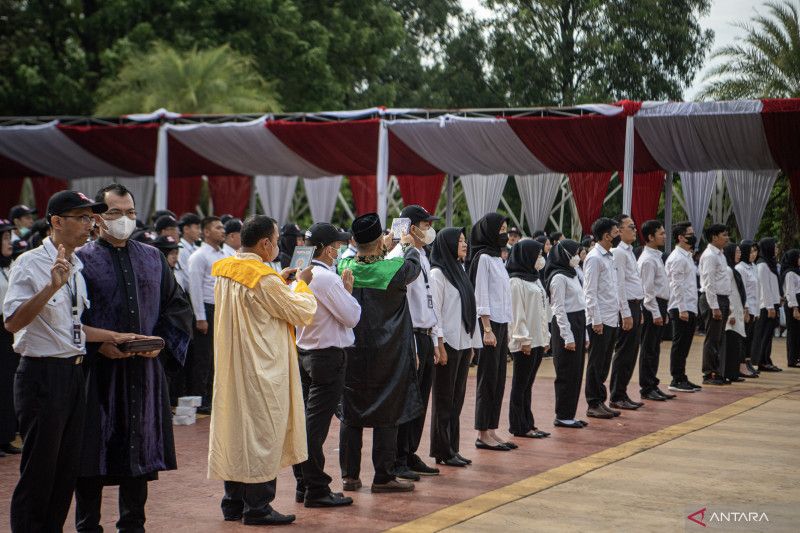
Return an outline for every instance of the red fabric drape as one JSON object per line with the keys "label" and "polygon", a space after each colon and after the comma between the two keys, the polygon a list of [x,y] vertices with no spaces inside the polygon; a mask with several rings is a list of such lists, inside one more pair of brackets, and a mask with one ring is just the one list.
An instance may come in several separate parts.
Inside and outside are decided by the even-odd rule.
{"label": "red fabric drape", "polygon": [[788,173],[790,193],[796,210],[796,212],[800,217],[800,170],[796,170]]}
{"label": "red fabric drape", "polygon": [[377,200],[376,179],[375,175],[357,175],[355,176],[348,176],[348,180],[351,190],[356,210],[356,216],[360,216],[367,213],[376,212],[377,204]]}
{"label": "red fabric drape", "polygon": [[595,220],[599,217],[612,173],[610,172],[587,172],[583,173],[572,173],[568,174],[570,185],[575,201],[584,235],[591,234],[591,227]]}
{"label": "red fabric drape", "polygon": [[398,175],[397,178],[404,205],[420,205],[430,213],[434,214],[441,195],[445,174],[437,174],[428,176]]}
{"label": "red fabric drape", "polygon": [[191,177],[173,177],[168,180],[168,208],[179,216],[187,212],[196,213],[196,208],[200,199],[200,193],[202,185],[202,178],[199,176]]}
{"label": "red fabric drape", "polygon": [[798,143],[800,136],[800,99],[768,99],[763,101],[763,107],[761,116],[767,141],[774,160],[781,169],[788,173],[793,171],[800,170],[800,149]]}
{"label": "red fabric drape", "polygon": [[231,175],[229,176],[209,176],[209,183],[210,195],[213,202],[214,212],[216,215],[231,214],[235,217],[240,218],[244,217],[249,201],[251,194],[252,180],[251,176]]}
{"label": "red fabric drape", "polygon": [[89,152],[108,163],[117,167],[142,176],[148,176],[153,175],[157,148],[157,139],[159,124],[154,123],[146,124],[132,124],[109,126],[77,126],[59,125],[58,129],[73,141]]}
{"label": "red fabric drape", "polygon": [[[664,184],[665,176],[665,171],[655,171],[647,173],[634,173],[634,179],[631,212],[630,214],[636,223],[640,239],[643,243],[643,238],[641,232],[641,227],[644,222],[656,218],[660,199]],[[624,181],[624,175],[620,172],[620,178],[622,184]]]}
{"label": "red fabric drape", "polygon": [[53,177],[38,177],[31,179],[33,187],[35,201],[38,212],[38,216],[42,218],[46,216],[47,204],[50,197],[56,193],[67,189],[67,180]]}
{"label": "red fabric drape", "polygon": [[8,178],[1,181],[0,186],[3,192],[0,196],[0,218],[8,218],[10,209],[15,205],[19,204],[20,196],[24,180],[21,176],[17,178]]}
{"label": "red fabric drape", "polygon": [[26,177],[32,177],[41,176],[41,174],[28,168],[14,160],[0,155],[0,179]]}

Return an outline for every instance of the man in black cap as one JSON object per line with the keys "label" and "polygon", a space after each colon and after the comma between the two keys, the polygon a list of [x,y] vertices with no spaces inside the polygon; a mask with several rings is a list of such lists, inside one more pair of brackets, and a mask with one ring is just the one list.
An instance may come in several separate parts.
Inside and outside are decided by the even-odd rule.
{"label": "man in black cap", "polygon": [[[395,466],[395,475],[400,478],[418,481],[421,475],[430,476],[439,474],[439,470],[426,465],[416,453],[420,444],[432,385],[434,361],[434,350],[433,331],[437,324],[430,281],[430,265],[424,247],[433,243],[436,233],[432,226],[432,222],[440,220],[418,205],[409,205],[400,212],[401,217],[410,219],[412,226],[419,230],[412,243],[419,253],[420,258],[421,274],[407,288],[408,305],[411,316],[418,363],[417,377],[424,409],[420,416],[401,425],[398,429],[397,456]],[[401,247],[396,247],[387,257],[402,257]]]}
{"label": "man in black cap", "polygon": [[27,239],[34,222],[34,216],[38,211],[25,205],[16,205],[11,208],[9,215],[9,220],[14,224],[15,228],[12,232],[12,244],[18,240],[23,239]]}
{"label": "man in black cap", "polygon": [[181,218],[178,225],[181,231],[180,246],[178,265],[175,270],[176,279],[186,293],[190,294],[189,267],[189,259],[194,252],[199,247],[198,242],[202,233],[201,226],[202,220],[197,214],[191,213],[185,213]]}
{"label": "man in black cap", "polygon": [[228,256],[232,256],[238,251],[241,246],[241,239],[242,221],[236,218],[232,218],[224,223],[225,239],[223,246],[223,250]]}
{"label": "man in black cap", "polygon": [[165,215],[158,218],[155,223],[154,227],[157,237],[163,236],[167,236],[171,237],[177,241],[179,237],[178,224],[177,220],[173,217],[169,215]]}
{"label": "man in black cap", "polygon": [[508,241],[507,248],[510,250],[516,243],[520,241],[522,237],[522,233],[518,227],[513,226],[508,229],[508,236],[509,240]]}
{"label": "man in black cap", "polygon": [[170,268],[173,272],[178,262],[179,251],[180,247],[177,240],[171,236],[160,236],[151,244],[160,250],[165,257]]}
{"label": "man in black cap", "polygon": [[355,344],[346,350],[347,356],[344,389],[341,404],[340,462],[345,490],[356,490],[362,486],[359,478],[363,427],[373,427],[373,462],[375,471],[371,492],[403,492],[415,490],[413,483],[397,480],[394,472],[398,426],[419,417],[423,411],[415,369],[416,361],[411,320],[406,297],[407,286],[419,276],[421,271],[419,252],[414,246],[414,238],[425,239],[424,235],[415,227],[400,240],[404,257],[385,259],[385,249],[392,239],[391,234],[384,237],[378,214],[372,213],[356,218],[351,229],[358,246],[358,256],[339,261],[338,271],[352,270],[354,277],[353,295],[361,307],[361,318],[354,330]]}
{"label": "man in black cap", "polygon": [[314,277],[309,285],[317,300],[317,307],[312,324],[297,328],[297,342],[306,418],[306,428],[308,447],[308,460],[293,467],[297,482],[297,502],[305,501],[305,507],[332,507],[352,504],[352,499],[330,491],[331,478],[324,471],[324,461],[323,445],[327,437],[331,420],[341,397],[345,372],[345,349],[353,345],[354,339],[353,329],[360,320],[361,308],[358,302],[352,295],[354,281],[352,271],[345,270],[338,276],[333,262],[337,259],[339,245],[349,240],[351,234],[339,231],[331,223],[319,223],[313,225],[306,233],[305,245],[314,247],[312,263]]}

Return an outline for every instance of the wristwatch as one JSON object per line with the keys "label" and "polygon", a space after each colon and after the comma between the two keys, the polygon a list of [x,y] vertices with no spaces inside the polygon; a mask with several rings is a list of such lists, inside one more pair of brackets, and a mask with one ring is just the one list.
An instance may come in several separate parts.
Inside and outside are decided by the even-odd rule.
{"label": "wristwatch", "polygon": [[488,327],[484,327],[484,333],[488,333],[492,332],[492,330],[491,326],[486,326]]}

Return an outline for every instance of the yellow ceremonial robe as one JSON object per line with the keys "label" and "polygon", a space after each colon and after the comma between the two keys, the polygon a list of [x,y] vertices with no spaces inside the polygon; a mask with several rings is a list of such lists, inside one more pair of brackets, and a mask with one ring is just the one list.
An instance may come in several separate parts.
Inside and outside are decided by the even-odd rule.
{"label": "yellow ceremonial robe", "polygon": [[301,462],[308,458],[303,401],[293,326],[310,325],[316,310],[316,300],[306,284],[300,280],[293,291],[277,272],[267,265],[256,254],[240,253],[234,256],[218,261],[212,266],[212,275],[216,276],[214,329],[215,375],[209,443],[208,479],[256,483],[274,480],[281,468]]}

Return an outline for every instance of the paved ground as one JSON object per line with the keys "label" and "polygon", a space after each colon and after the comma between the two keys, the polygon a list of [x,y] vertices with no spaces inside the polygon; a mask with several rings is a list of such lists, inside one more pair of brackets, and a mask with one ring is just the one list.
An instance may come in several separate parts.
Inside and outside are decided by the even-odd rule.
{"label": "paved ground", "polygon": [[[650,402],[645,408],[610,421],[593,420],[586,430],[553,429],[553,362],[545,359],[534,387],[534,413],[539,427],[554,434],[547,440],[516,439],[521,449],[511,452],[478,451],[474,447],[473,417],[475,376],[471,374],[462,424],[461,453],[475,461],[468,469],[444,469],[440,477],[421,480],[414,493],[399,495],[371,495],[367,488],[353,494],[356,503],[349,508],[324,511],[307,509],[293,502],[294,483],[289,468],[279,476],[276,509],[299,516],[292,529],[327,531],[378,531],[394,527],[408,531],[428,531],[454,527],[463,531],[503,527],[530,530],[671,530],[681,528],[693,506],[746,502],[754,504],[798,500],[797,480],[798,394],[787,394],[793,387],[800,390],[800,372],[794,369],[731,386],[711,388],[665,403]],[[241,525],[223,522],[219,511],[220,483],[205,479],[208,427],[207,418],[192,426],[175,428],[179,470],[162,474],[160,481],[150,484],[147,530],[201,532],[250,530]],[[8,524],[8,504],[19,464],[16,458],[2,458],[0,462],[0,524]],[[325,449],[334,490],[341,490],[338,468],[338,424],[334,421]],[[110,487],[105,493],[103,526],[112,532],[116,515],[116,489]],[[701,336],[696,339],[689,363],[692,379],[699,376]],[[362,479],[368,488],[372,473],[368,452],[370,431],[366,432]],[[660,378],[668,382],[668,343],[664,343]],[[773,360],[785,363],[785,343],[776,340]],[[428,439],[426,434],[420,451],[427,452]],[[789,507],[783,513],[790,515],[798,511]],[[74,530],[71,515],[66,530]],[[782,517],[780,510],[773,510],[776,520]],[[636,384],[631,385],[630,393],[635,398]]]}

